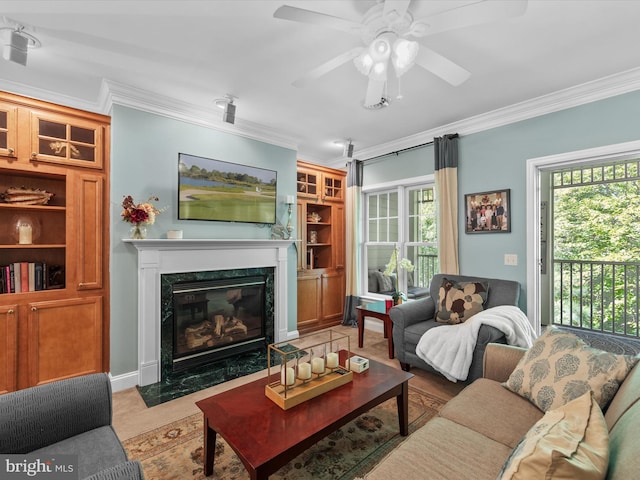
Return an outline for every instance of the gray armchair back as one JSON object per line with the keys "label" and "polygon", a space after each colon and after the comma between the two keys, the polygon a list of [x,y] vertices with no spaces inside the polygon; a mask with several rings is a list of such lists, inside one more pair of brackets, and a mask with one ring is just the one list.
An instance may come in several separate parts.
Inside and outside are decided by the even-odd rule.
{"label": "gray armchair back", "polygon": [[112,396],[110,380],[107,374],[101,373],[67,379],[0,395],[0,454],[36,454],[40,455],[70,454],[78,456],[78,478],[105,479],[144,479],[142,468],[138,462],[128,460],[126,452],[112,427]]}
{"label": "gray armchair back", "polygon": [[[392,332],[396,356],[403,370],[408,371],[413,366],[437,373],[431,366],[418,357],[415,350],[420,339],[427,330],[445,325],[436,321],[435,316],[440,287],[444,278],[458,282],[475,282],[479,281],[488,282],[489,286],[487,299],[484,305],[485,309],[501,305],[513,305],[517,306],[520,294],[520,284],[516,281],[461,275],[435,274],[431,281],[428,296],[393,307],[390,311],[390,315],[393,325]],[[482,325],[479,332],[473,359],[466,382],[469,383],[482,376],[482,367],[484,353],[487,343],[506,343],[506,338],[500,330],[487,325]]]}

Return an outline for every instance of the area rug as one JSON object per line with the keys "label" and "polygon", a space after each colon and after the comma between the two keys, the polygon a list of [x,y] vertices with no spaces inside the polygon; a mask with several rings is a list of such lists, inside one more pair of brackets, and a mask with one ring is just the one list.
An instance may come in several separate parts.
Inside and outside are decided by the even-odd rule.
{"label": "area rug", "polygon": [[[406,438],[399,435],[398,428],[397,406],[395,398],[381,404],[334,432],[294,459],[269,478],[275,480],[349,480],[366,474],[384,456]],[[127,440],[124,444],[130,458],[141,461],[146,478],[153,480],[188,479],[204,479],[203,462],[203,419],[201,414],[195,414]],[[209,478],[229,480],[249,480],[247,471],[234,452],[221,437],[217,436],[215,453],[214,472]],[[411,433],[435,416],[446,401],[410,387],[409,394],[409,432]]]}

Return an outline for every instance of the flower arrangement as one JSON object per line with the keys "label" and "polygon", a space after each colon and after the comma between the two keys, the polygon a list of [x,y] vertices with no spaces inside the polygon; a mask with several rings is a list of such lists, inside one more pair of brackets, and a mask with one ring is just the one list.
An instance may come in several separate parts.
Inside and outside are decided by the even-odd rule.
{"label": "flower arrangement", "polygon": [[[405,269],[408,272],[412,272],[415,267],[409,259],[404,257],[398,260],[398,249],[395,247],[391,255],[389,263],[385,267],[384,275],[391,276],[394,271],[395,270]],[[402,301],[407,299],[404,293],[398,290],[397,290],[392,294],[392,298],[395,304],[401,303]],[[396,281],[396,287],[397,285],[397,279]]]}
{"label": "flower arrangement", "polygon": [[156,216],[160,214],[162,211],[155,207],[152,201],[159,202],[159,197],[153,196],[149,197],[146,203],[135,203],[131,195],[127,195],[124,199],[122,203],[123,210],[121,214],[123,221],[134,225],[134,229],[131,237],[139,239],[145,236],[141,227],[143,225],[150,225],[155,223]]}

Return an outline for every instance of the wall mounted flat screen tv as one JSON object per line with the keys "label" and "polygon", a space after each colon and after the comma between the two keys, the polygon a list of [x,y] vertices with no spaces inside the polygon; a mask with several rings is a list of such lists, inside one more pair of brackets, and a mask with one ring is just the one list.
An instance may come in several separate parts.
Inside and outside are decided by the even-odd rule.
{"label": "wall mounted flat screen tv", "polygon": [[179,152],[178,187],[178,219],[257,223],[272,224],[276,223],[277,171],[191,155]]}

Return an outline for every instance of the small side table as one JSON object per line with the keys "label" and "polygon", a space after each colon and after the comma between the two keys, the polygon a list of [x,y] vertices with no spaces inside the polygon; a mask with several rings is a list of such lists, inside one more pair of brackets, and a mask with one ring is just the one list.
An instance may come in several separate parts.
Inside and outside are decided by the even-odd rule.
{"label": "small side table", "polygon": [[394,349],[392,331],[392,323],[389,314],[389,309],[393,306],[393,302],[384,300],[361,305],[356,307],[358,314],[358,344],[359,348],[363,348],[364,330],[364,321],[366,316],[367,316],[379,319],[383,321],[384,329],[384,338],[388,338],[388,344],[389,358],[394,359]]}

